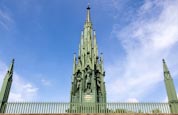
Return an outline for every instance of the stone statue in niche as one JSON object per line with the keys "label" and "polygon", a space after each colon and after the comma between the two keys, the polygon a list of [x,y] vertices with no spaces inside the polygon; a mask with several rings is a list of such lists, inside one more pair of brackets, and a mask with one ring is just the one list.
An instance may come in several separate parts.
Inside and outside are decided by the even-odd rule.
{"label": "stone statue in niche", "polygon": [[97,84],[98,87],[101,87],[101,83],[100,74],[99,72],[96,72],[96,76]]}
{"label": "stone statue in niche", "polygon": [[75,83],[76,87],[76,92],[78,92],[80,88],[82,76],[82,74],[79,70],[76,75],[76,85]]}
{"label": "stone statue in niche", "polygon": [[85,85],[85,89],[87,94],[91,93],[92,92],[91,87],[91,78],[92,72],[89,66],[87,66],[86,71],[85,80],[86,78]]}

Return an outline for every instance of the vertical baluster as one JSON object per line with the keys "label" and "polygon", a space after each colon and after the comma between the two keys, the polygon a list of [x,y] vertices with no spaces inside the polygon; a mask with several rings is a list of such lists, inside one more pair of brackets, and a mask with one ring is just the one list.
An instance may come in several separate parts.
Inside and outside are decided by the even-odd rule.
{"label": "vertical baluster", "polygon": [[154,104],[152,102],[149,110],[149,113],[152,113],[152,109],[154,108]]}
{"label": "vertical baluster", "polygon": [[161,103],[161,107],[162,113],[164,113],[165,115],[164,104],[165,103]]}
{"label": "vertical baluster", "polygon": [[47,113],[50,114],[50,102],[47,102]]}
{"label": "vertical baluster", "polygon": [[17,114],[21,113],[20,112],[20,108],[21,104],[20,102],[17,102],[18,107],[17,111],[18,109]]}
{"label": "vertical baluster", "polygon": [[33,113],[33,109],[32,105],[33,107],[33,102],[29,102],[29,106],[30,110],[29,108],[29,114],[32,114]]}
{"label": "vertical baluster", "polygon": [[16,114],[18,110],[17,102],[15,102],[15,112],[14,113]]}
{"label": "vertical baluster", "polygon": [[166,114],[168,114],[167,109],[166,110],[167,104],[165,102],[163,105],[165,115]]}
{"label": "vertical baluster", "polygon": [[142,105],[142,107],[141,112],[145,113],[149,113],[149,109],[150,103],[145,103],[145,101]]}
{"label": "vertical baluster", "polygon": [[15,114],[16,113],[17,115],[18,111],[18,106],[17,102],[15,102],[16,108]]}
{"label": "vertical baluster", "polygon": [[46,104],[47,103],[43,102],[43,113],[46,114],[45,111],[46,113]]}
{"label": "vertical baluster", "polygon": [[13,112],[15,115],[16,111],[16,106],[15,102],[13,102],[14,108]]}
{"label": "vertical baluster", "polygon": [[159,110],[159,114],[162,113],[161,103],[157,103],[158,108]]}
{"label": "vertical baluster", "polygon": [[36,102],[36,113],[39,114],[40,112],[40,102]]}
{"label": "vertical baluster", "polygon": [[5,112],[6,114],[9,110],[9,103],[6,103],[6,108]]}
{"label": "vertical baluster", "polygon": [[26,104],[26,110],[24,112],[28,114],[29,106],[28,108],[29,104],[30,103],[25,102]]}
{"label": "vertical baluster", "polygon": [[44,104],[45,103],[41,102],[41,114],[44,114]]}
{"label": "vertical baluster", "polygon": [[118,103],[115,103],[116,108],[115,106],[115,111],[117,114],[118,107]]}
{"label": "vertical baluster", "polygon": [[29,115],[32,110],[31,109],[31,102],[28,102],[28,113]]}
{"label": "vertical baluster", "polygon": [[61,103],[58,103],[58,113],[60,113]]}
{"label": "vertical baluster", "polygon": [[50,115],[51,111],[51,102],[48,102],[48,112]]}
{"label": "vertical baluster", "polygon": [[169,102],[167,105],[167,112],[168,110],[170,114],[171,113],[169,105]]}
{"label": "vertical baluster", "polygon": [[131,110],[131,102],[129,102],[128,104],[127,102],[128,107],[128,111],[130,114]]}
{"label": "vertical baluster", "polygon": [[25,109],[25,105],[24,100],[22,103],[22,107],[21,110],[22,108],[21,113],[23,114]]}
{"label": "vertical baluster", "polygon": [[27,109],[27,104],[24,100],[24,107],[23,114],[25,114]]}
{"label": "vertical baluster", "polygon": [[160,106],[162,113],[165,113],[164,108],[164,103],[160,103]]}
{"label": "vertical baluster", "polygon": [[33,106],[34,114],[36,114],[36,104],[37,103],[33,102]]}
{"label": "vertical baluster", "polygon": [[10,114],[10,113],[14,113],[14,105],[12,101],[11,103],[11,111],[7,112]]}
{"label": "vertical baluster", "polygon": [[135,113],[137,113],[136,107],[136,103],[138,102],[135,102],[133,106],[134,112]]}
{"label": "vertical baluster", "polygon": [[54,102],[53,114],[56,114],[56,102]]}
{"label": "vertical baluster", "polygon": [[168,114],[170,113],[169,105],[170,104],[166,103],[165,109]]}
{"label": "vertical baluster", "polygon": [[40,108],[40,102],[38,102],[37,105],[37,114],[41,113]]}
{"label": "vertical baluster", "polygon": [[61,103],[59,103],[59,113],[61,113],[61,111],[63,104]]}
{"label": "vertical baluster", "polygon": [[31,102],[31,106],[30,109],[31,107],[31,112],[30,113],[34,114],[34,102]]}
{"label": "vertical baluster", "polygon": [[34,114],[38,114],[36,112],[36,103],[34,101],[33,104]]}
{"label": "vertical baluster", "polygon": [[135,113],[138,113],[137,108],[136,110],[137,106],[136,108],[137,104],[136,102],[134,105],[134,109]]}
{"label": "vertical baluster", "polygon": [[8,104],[7,106],[10,106],[8,108],[9,108],[7,112],[6,110],[6,114],[10,113],[12,107],[11,106],[13,104],[9,103]]}
{"label": "vertical baluster", "polygon": [[124,108],[127,112],[128,111],[127,108],[127,103],[125,103]]}
{"label": "vertical baluster", "polygon": [[44,114],[46,114],[47,108],[47,102],[44,102]]}
{"label": "vertical baluster", "polygon": [[57,113],[56,111],[57,111],[56,107],[57,103],[55,101],[54,106],[54,114],[58,114]]}
{"label": "vertical baluster", "polygon": [[33,113],[31,112],[33,111],[31,105],[32,107],[32,102],[29,102],[29,114]]}
{"label": "vertical baluster", "polygon": [[28,102],[28,108],[29,106],[28,110],[28,114],[31,114],[32,110],[31,106],[32,102]]}
{"label": "vertical baluster", "polygon": [[[128,111],[127,107],[127,103],[124,103],[124,108],[127,112]],[[123,112],[124,112],[124,111],[123,110]]]}
{"label": "vertical baluster", "polygon": [[35,107],[36,111],[36,114],[38,114],[39,110],[38,105],[39,107],[39,102],[36,102],[36,109]]}
{"label": "vertical baluster", "polygon": [[58,102],[56,102],[56,114],[59,113],[58,110]]}
{"label": "vertical baluster", "polygon": [[66,103],[64,103],[64,109],[62,113],[64,114],[66,110]]}
{"label": "vertical baluster", "polygon": [[6,105],[10,107],[9,108],[7,112],[6,110],[6,114],[10,113],[10,112],[12,109],[12,105],[13,104],[9,103]]}
{"label": "vertical baluster", "polygon": [[144,103],[144,107],[145,111],[144,109],[145,112],[143,113],[149,113],[150,107],[151,107],[151,103]]}
{"label": "vertical baluster", "polygon": [[20,102],[19,105],[19,113],[22,114],[23,108],[23,102]]}
{"label": "vertical baluster", "polygon": [[9,104],[9,111],[7,111],[7,114],[11,113],[13,110],[13,104],[11,102],[7,104]]}
{"label": "vertical baluster", "polygon": [[50,107],[51,111],[51,114],[54,114],[54,104],[55,103],[51,102],[51,109]]}
{"label": "vertical baluster", "polygon": [[32,106],[32,102],[29,102],[29,114],[32,114],[33,112]]}
{"label": "vertical baluster", "polygon": [[44,114],[47,114],[48,112],[48,102],[44,102],[45,107],[44,112]]}
{"label": "vertical baluster", "polygon": [[51,109],[50,107],[51,111],[51,114],[55,113],[54,112],[54,104],[55,103],[51,102]]}
{"label": "vertical baluster", "polygon": [[150,113],[150,109],[152,106],[152,104],[151,103],[147,103],[146,107],[147,105],[146,109],[147,107],[147,109],[146,113]]}
{"label": "vertical baluster", "polygon": [[46,114],[46,102],[43,102],[43,113]]}
{"label": "vertical baluster", "polygon": [[41,101],[39,104],[39,110],[40,108],[39,113],[42,114],[43,112],[43,103]]}
{"label": "vertical baluster", "polygon": [[113,112],[115,113],[116,111],[116,103],[112,103]]}
{"label": "vertical baluster", "polygon": [[13,101],[12,103],[12,112],[9,114],[13,113],[11,114],[15,113],[14,108],[15,108],[14,103]]}

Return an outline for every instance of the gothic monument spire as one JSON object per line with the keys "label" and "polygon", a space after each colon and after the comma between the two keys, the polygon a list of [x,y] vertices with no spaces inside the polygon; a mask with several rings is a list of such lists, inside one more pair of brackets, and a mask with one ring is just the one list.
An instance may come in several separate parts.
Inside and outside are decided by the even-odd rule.
{"label": "gothic monument spire", "polygon": [[168,98],[168,100],[170,107],[171,113],[178,113],[178,104],[177,106],[178,101],[176,92],[173,80],[166,64],[165,60],[163,58],[163,63],[164,77],[165,84]]}
{"label": "gothic monument spire", "polygon": [[73,103],[84,103],[88,102],[93,103],[106,103],[106,92],[104,78],[105,74],[103,64],[103,57],[99,56],[98,53],[98,48],[96,40],[96,32],[93,30],[92,25],[90,13],[90,7],[88,4],[87,11],[86,20],[85,22],[83,31],[81,32],[81,36],[80,40],[78,58],[75,53],[74,55],[73,70],[72,81],[70,102]]}
{"label": "gothic monument spire", "polygon": [[0,113],[4,113],[6,106],[5,106],[8,100],[9,95],[11,87],[12,81],[13,72],[14,64],[14,59],[13,59],[11,64],[8,70],[4,79],[0,94]]}

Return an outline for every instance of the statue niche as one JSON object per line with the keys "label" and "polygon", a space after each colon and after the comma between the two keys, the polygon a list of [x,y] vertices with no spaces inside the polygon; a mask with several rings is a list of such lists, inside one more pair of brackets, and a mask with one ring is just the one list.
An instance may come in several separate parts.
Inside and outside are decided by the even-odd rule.
{"label": "statue niche", "polygon": [[90,94],[92,92],[91,85],[91,81],[92,71],[88,65],[85,71],[86,71],[85,74],[86,72],[85,77],[85,93]]}
{"label": "statue niche", "polygon": [[95,76],[96,74],[96,78],[97,90],[98,92],[101,96],[101,83],[100,72],[98,71],[96,71]]}
{"label": "statue niche", "polygon": [[75,80],[75,85],[76,89],[75,87],[76,91],[75,89],[75,94],[78,94],[81,86],[82,74],[80,71],[80,70],[76,73]]}

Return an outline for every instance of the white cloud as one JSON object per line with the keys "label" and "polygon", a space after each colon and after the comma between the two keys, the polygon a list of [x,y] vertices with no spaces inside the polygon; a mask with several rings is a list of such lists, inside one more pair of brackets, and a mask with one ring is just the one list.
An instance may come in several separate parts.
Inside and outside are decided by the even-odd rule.
{"label": "white cloud", "polygon": [[[112,33],[116,36],[121,43],[126,52],[126,56],[124,60],[116,60],[114,64],[106,66],[107,76],[112,76],[109,78],[107,78],[107,88],[109,99],[116,100],[126,100],[130,98],[134,97],[138,99],[148,94],[152,90],[153,90],[160,81],[163,82],[162,62],[161,64],[162,58],[166,58],[169,62],[168,64],[171,69],[173,63],[178,65],[178,60],[176,60],[178,51],[174,49],[177,44],[178,46],[178,1],[157,1],[153,2],[147,1],[139,8],[137,18],[133,20],[129,25],[123,28],[123,30],[120,30],[117,28],[118,24],[114,25]],[[157,9],[159,12],[155,13]]]}
{"label": "white cloud", "polygon": [[13,22],[12,18],[9,13],[10,12],[6,12],[8,11],[1,8],[0,9],[0,27],[2,27],[6,29],[7,30],[9,30],[10,27]]}
{"label": "white cloud", "polygon": [[46,86],[52,85],[51,84],[51,82],[50,81],[45,79],[41,79],[42,84]]}
{"label": "white cloud", "polygon": [[[22,77],[15,72],[14,72],[13,76],[13,80],[11,89],[9,99],[9,101],[25,101],[34,100],[36,95],[37,95],[38,89],[38,88],[33,85],[31,84],[33,83],[30,83],[22,78]],[[3,78],[4,78],[7,71],[7,67],[1,60],[0,62],[0,78],[1,82]],[[2,85],[2,81],[0,84],[1,84],[0,86]]]}

